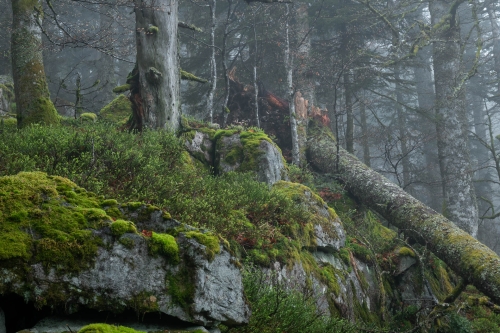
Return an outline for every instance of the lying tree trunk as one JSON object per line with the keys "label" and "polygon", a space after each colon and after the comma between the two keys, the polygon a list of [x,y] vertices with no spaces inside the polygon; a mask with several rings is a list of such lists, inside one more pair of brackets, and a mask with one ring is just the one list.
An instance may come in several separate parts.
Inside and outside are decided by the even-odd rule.
{"label": "lying tree trunk", "polygon": [[454,270],[465,280],[476,287],[495,302],[500,304],[500,258],[492,251],[443,216],[439,214],[405,192],[398,186],[365,165],[352,155],[337,146],[332,133],[324,127],[315,123],[309,126],[308,152],[311,164],[323,172],[336,173],[339,179],[353,195],[361,200],[366,205],[380,214],[392,224],[396,226],[425,246]]}

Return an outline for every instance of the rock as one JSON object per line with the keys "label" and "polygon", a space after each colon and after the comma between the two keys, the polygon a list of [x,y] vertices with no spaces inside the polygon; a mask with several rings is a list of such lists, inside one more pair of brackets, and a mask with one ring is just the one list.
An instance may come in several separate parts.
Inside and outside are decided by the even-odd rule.
{"label": "rock", "polygon": [[264,182],[271,185],[282,179],[286,180],[289,178],[286,174],[284,162],[282,154],[278,147],[274,144],[270,142],[264,140],[259,143],[259,149],[262,153],[259,158],[257,174],[257,179],[262,182]]}
{"label": "rock", "polygon": [[5,316],[5,315],[2,309],[0,307],[0,333],[6,333]]}
{"label": "rock", "polygon": [[337,251],[345,245],[345,240],[346,236],[341,222],[335,211],[326,204],[323,199],[311,191],[308,187],[301,184],[294,183],[283,181],[279,181],[274,186],[287,194],[298,204],[305,205],[312,214],[310,221],[313,223],[315,242],[315,250],[332,253]]}
{"label": "rock", "polygon": [[397,269],[395,274],[398,275],[404,272],[410,268],[412,266],[417,263],[417,260],[414,258],[410,256],[402,256],[399,261]]}
{"label": "rock", "polygon": [[[91,325],[97,322],[103,322],[107,320],[107,318],[97,318],[89,317],[79,318],[69,317],[52,316],[44,318],[40,321],[32,328],[28,330],[24,330],[21,332],[42,333],[55,333],[68,332],[69,328],[73,332],[77,332],[87,325]],[[147,322],[134,320],[125,320],[122,318],[113,318],[113,326],[122,326],[133,329],[140,332],[159,332],[174,331],[177,333],[198,331],[209,333],[209,330],[202,326],[171,325],[167,320],[153,320],[149,319]],[[107,325],[105,324],[97,324],[100,325]]]}
{"label": "rock", "polygon": [[[65,178],[34,172],[0,178],[0,193],[16,193],[16,196],[0,196],[0,225],[5,225],[7,231],[0,235],[0,294],[15,293],[38,306],[62,307],[67,313],[75,313],[82,307],[104,311],[121,312],[127,309],[133,309],[139,314],[158,311],[193,324],[212,327],[221,323],[230,326],[248,323],[250,312],[245,300],[241,275],[235,259],[220,245],[218,237],[208,232],[183,225],[171,219],[170,215],[152,206],[139,203],[118,204],[113,200],[105,200],[79,187]],[[112,211],[132,221],[114,220],[106,213]],[[29,223],[30,228],[23,228],[24,223]],[[15,265],[4,264],[15,260]],[[8,200],[16,200],[15,206]],[[30,249],[36,249],[35,257]],[[48,229],[46,221],[51,221]]]}
{"label": "rock", "polygon": [[209,134],[199,131],[193,130],[187,133],[184,137],[185,146],[191,155],[205,164],[211,166],[213,165],[213,152],[214,146],[211,139]]}
{"label": "rock", "polygon": [[258,180],[271,185],[282,179],[288,179],[285,163],[280,150],[264,133],[252,130],[239,132],[227,130],[217,139],[215,157],[216,170],[220,173],[226,173],[232,171],[238,171],[243,172],[252,171],[256,172]]}

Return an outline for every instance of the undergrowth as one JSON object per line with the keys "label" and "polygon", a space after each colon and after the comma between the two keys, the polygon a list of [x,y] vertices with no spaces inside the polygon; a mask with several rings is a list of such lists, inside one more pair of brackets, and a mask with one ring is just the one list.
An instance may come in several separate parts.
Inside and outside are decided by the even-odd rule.
{"label": "undergrowth", "polygon": [[343,319],[328,316],[319,312],[316,305],[316,297],[303,293],[288,289],[282,279],[281,281],[276,274],[267,275],[260,270],[247,265],[244,271],[243,280],[246,293],[252,312],[248,326],[227,329],[224,330],[225,333],[279,333],[283,332],[292,333],[301,333],[305,332],[314,333],[346,333],[357,332],[356,327],[349,322]]}
{"label": "undergrowth", "polygon": [[181,141],[172,133],[161,131],[145,131],[140,135],[117,130],[112,124],[67,122],[65,126],[50,127],[32,126],[21,131],[14,128],[7,129],[0,134],[0,176],[17,174],[22,171],[39,171],[68,178],[80,186],[99,195],[123,202],[145,202],[162,208],[170,213],[172,217],[187,224],[210,229],[224,237],[248,248],[270,248],[280,234],[280,230],[289,226],[303,224],[309,215],[302,206],[296,205],[293,200],[280,190],[271,189],[265,184],[257,182],[252,174],[230,173],[217,177],[211,175],[209,171],[197,166],[185,150]]}

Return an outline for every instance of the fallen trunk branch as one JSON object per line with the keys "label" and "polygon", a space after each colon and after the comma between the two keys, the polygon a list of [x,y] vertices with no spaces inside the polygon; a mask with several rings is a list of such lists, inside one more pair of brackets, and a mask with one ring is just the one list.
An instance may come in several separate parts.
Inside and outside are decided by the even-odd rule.
{"label": "fallen trunk branch", "polygon": [[337,174],[339,179],[353,195],[358,198],[367,206],[380,214],[396,227],[407,230],[408,234],[422,244],[426,246],[467,282],[473,285],[496,303],[500,303],[500,259],[494,252],[462,230],[443,216],[425,205],[404,191],[398,186],[368,167],[351,154],[340,148],[338,155],[338,170],[336,170],[337,150],[336,143],[330,130],[312,122],[309,128],[308,148],[310,163],[323,172]]}

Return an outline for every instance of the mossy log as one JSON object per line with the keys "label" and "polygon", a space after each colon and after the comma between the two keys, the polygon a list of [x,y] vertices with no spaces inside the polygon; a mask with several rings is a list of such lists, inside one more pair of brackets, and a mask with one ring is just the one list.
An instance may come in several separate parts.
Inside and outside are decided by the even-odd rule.
{"label": "mossy log", "polygon": [[341,182],[345,184],[347,190],[367,206],[380,214],[392,224],[400,229],[433,252],[467,282],[472,284],[496,303],[500,303],[500,257],[487,247],[462,230],[442,215],[433,210],[414,198],[392,182],[365,165],[355,157],[340,147],[338,149],[332,134],[327,128],[312,124],[309,131],[308,150],[310,163],[323,172],[336,174]]}

